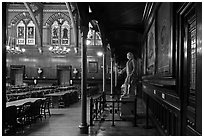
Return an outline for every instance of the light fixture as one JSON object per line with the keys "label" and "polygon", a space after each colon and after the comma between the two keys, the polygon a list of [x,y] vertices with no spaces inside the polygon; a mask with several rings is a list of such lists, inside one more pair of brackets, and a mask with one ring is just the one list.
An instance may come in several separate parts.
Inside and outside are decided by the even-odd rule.
{"label": "light fixture", "polygon": [[91,40],[88,39],[87,38],[86,43],[87,46],[91,44]]}
{"label": "light fixture", "polygon": [[89,5],[89,13],[92,13],[92,11]]}
{"label": "light fixture", "polygon": [[12,22],[11,27],[12,25],[11,32],[11,33],[8,39],[8,41],[6,47],[6,51],[7,53],[16,54],[20,54],[25,52],[26,50],[25,49],[20,47],[21,46],[16,45],[16,42],[14,34],[15,34],[14,31],[15,27],[14,29],[14,25]]}
{"label": "light fixture", "polygon": [[6,46],[6,49],[7,53],[18,54],[24,53],[26,50],[25,49],[20,47],[21,46],[16,46],[15,43],[15,38],[11,38],[9,35],[9,39],[8,42]]}
{"label": "light fixture", "polygon": [[49,46],[49,51],[55,54],[68,54],[71,50],[71,49],[64,46],[51,46],[50,48]]}
{"label": "light fixture", "polygon": [[26,50],[23,48],[18,47],[20,46],[14,46],[6,45],[6,51],[9,53],[16,54],[20,54],[25,52]]}
{"label": "light fixture", "polygon": [[103,57],[103,52],[99,51],[98,53],[97,51],[97,56],[101,57],[102,55]]}
{"label": "light fixture", "polygon": [[75,53],[78,53],[78,48],[76,46],[74,49]]}

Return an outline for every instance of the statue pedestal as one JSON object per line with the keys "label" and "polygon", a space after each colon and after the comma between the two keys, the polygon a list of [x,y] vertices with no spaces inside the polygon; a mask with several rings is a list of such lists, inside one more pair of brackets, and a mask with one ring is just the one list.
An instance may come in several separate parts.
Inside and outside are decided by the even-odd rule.
{"label": "statue pedestal", "polygon": [[[126,120],[131,119],[133,119],[135,115],[135,103],[136,95],[129,95],[121,97],[120,101],[121,100],[122,101],[121,106],[121,111],[120,116],[121,118]],[[130,102],[125,102],[127,101],[132,101]]]}

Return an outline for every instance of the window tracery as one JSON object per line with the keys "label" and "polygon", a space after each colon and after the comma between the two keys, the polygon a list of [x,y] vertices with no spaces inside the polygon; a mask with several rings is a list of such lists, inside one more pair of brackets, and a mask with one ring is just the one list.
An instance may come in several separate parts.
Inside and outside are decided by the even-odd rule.
{"label": "window tracery", "polygon": [[52,45],[70,45],[70,26],[68,22],[69,21],[67,21],[63,19],[59,19],[55,21],[54,21],[51,28],[52,28]]}

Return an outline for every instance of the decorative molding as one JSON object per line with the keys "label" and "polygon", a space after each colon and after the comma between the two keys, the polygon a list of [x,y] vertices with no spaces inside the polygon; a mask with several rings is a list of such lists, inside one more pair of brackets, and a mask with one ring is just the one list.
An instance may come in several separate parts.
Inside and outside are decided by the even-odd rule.
{"label": "decorative molding", "polygon": [[31,21],[31,17],[28,12],[22,12],[18,14],[12,18],[9,24],[11,25],[12,24],[17,24],[20,20],[25,19],[30,19]]}
{"label": "decorative molding", "polygon": [[60,18],[61,18],[68,21],[68,22],[71,27],[72,22],[71,24],[71,20],[70,17],[66,14],[61,12],[57,12],[57,13],[52,14],[47,20],[44,24],[44,26],[51,26],[53,23],[55,21]]}
{"label": "decorative molding", "polygon": [[47,10],[43,10],[43,12],[62,12],[65,13],[63,12],[68,13],[68,10],[52,10],[54,9],[49,10],[45,9]]}
{"label": "decorative molding", "polygon": [[8,12],[28,12],[28,10],[26,9],[8,9]]}
{"label": "decorative molding", "polygon": [[[43,14],[45,12],[57,12],[68,13],[68,10],[56,10],[50,9],[52,10],[43,10]],[[8,12],[28,12],[28,10],[26,9],[8,9]]]}

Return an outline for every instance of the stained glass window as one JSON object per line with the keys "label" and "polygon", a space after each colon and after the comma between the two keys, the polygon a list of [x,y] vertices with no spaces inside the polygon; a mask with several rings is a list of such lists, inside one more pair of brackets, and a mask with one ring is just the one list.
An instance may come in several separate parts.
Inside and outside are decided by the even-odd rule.
{"label": "stained glass window", "polygon": [[25,45],[25,23],[21,20],[17,25],[17,44],[20,45]]}
{"label": "stained glass window", "polygon": [[70,45],[71,41],[70,43],[70,28],[71,28],[68,22],[68,21],[65,20],[64,22],[64,19],[59,19],[55,21],[54,22],[52,25],[52,45]]}
{"label": "stained glass window", "polygon": [[53,25],[52,26],[52,45],[58,45],[59,43],[59,32],[60,30],[59,29],[60,27],[57,21],[54,21]]}
{"label": "stained glass window", "polygon": [[27,37],[26,41],[27,39],[26,44],[29,45],[35,45],[35,26],[33,22],[34,21],[30,21],[28,25],[27,26],[27,35],[26,39]]}
{"label": "stained glass window", "polygon": [[67,21],[64,21],[63,25],[62,23],[61,32],[61,44],[64,45],[70,45],[70,26]]}
{"label": "stained glass window", "polygon": [[101,38],[100,33],[95,31],[96,30],[91,29],[94,27],[90,24],[92,23],[89,23],[89,29],[87,37],[87,40],[89,40],[89,44],[87,45],[102,45],[102,41]]}

